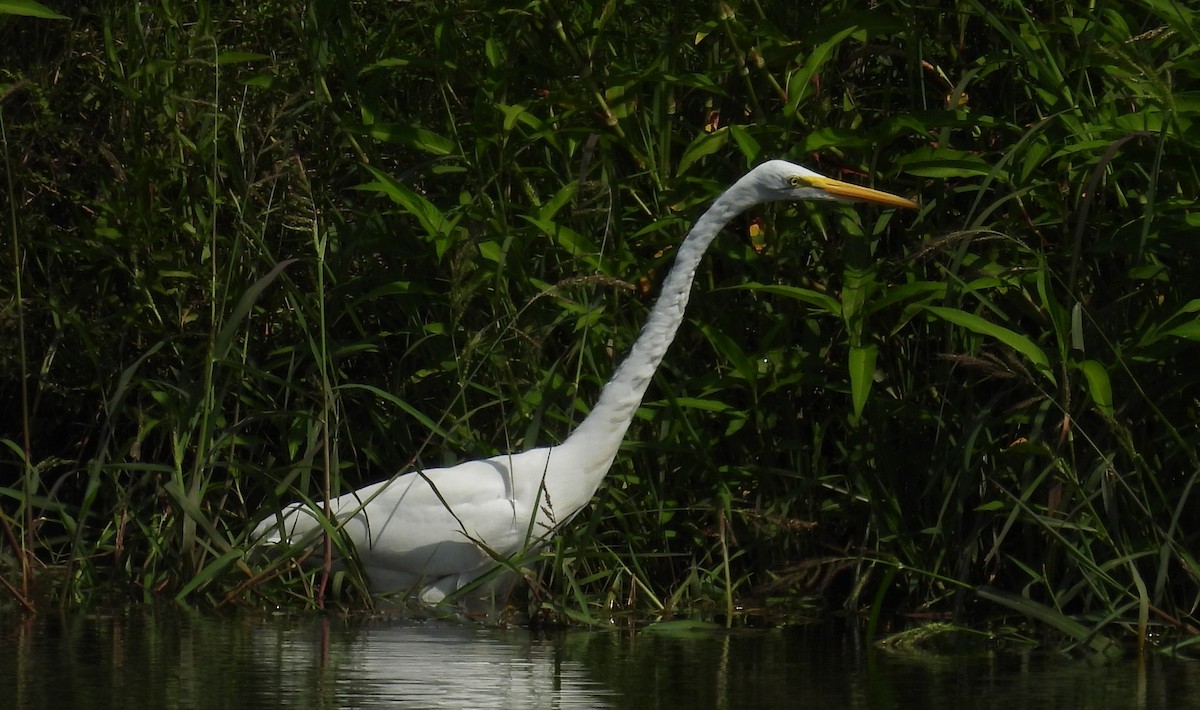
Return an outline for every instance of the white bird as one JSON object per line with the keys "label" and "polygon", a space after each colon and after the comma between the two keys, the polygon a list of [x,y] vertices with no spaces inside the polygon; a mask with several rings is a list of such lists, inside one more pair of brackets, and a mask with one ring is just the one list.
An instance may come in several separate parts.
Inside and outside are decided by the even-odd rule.
{"label": "white bird", "polygon": [[[683,320],[697,266],[712,240],[732,218],[756,204],[774,201],[860,201],[910,208],[918,206],[911,200],[829,178],[785,161],[769,160],[750,171],[715,200],[682,242],[643,331],[585,419],[561,444],[461,463],[451,467],[411,471],[332,499],[330,524],[350,541],[373,592],[405,592],[433,605],[497,567],[497,561],[541,546],[590,501],[608,471],[647,388]],[[312,505],[296,502],[258,525],[252,537],[271,543],[311,543],[321,534],[320,512]]]}

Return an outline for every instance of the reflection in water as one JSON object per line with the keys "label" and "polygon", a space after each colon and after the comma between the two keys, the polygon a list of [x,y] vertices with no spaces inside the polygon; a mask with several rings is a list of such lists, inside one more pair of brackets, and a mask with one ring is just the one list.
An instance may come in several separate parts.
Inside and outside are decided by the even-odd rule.
{"label": "reflection in water", "polygon": [[592,680],[579,663],[563,659],[559,645],[521,630],[505,631],[453,625],[308,616],[301,619],[219,619],[162,614],[134,615],[128,617],[0,618],[0,707],[18,710],[217,708],[470,708],[606,708],[613,694]]}
{"label": "reflection in water", "polygon": [[317,628],[266,626],[258,631],[256,661],[272,668],[281,680],[275,698],[263,698],[270,703],[295,707],[295,697],[314,698],[313,707],[480,708],[604,708],[609,693],[590,679],[579,663],[563,662],[554,643],[540,639],[523,630],[506,631],[435,624],[368,623],[349,634],[331,629],[338,621],[322,620]]}
{"label": "reflection in water", "polygon": [[445,624],[328,617],[219,619],[159,613],[116,617],[78,616],[63,619],[0,616],[0,707],[24,710],[87,708],[374,708],[739,708],[898,708],[998,710],[1192,707],[1200,696],[1200,664],[1152,657],[1142,667],[1133,659],[1098,668],[1045,653],[999,654],[982,648],[942,654],[885,653],[863,643],[858,632],[826,625],[784,630],[701,633],[684,638],[644,633],[573,631],[544,636],[521,629],[503,630]]}

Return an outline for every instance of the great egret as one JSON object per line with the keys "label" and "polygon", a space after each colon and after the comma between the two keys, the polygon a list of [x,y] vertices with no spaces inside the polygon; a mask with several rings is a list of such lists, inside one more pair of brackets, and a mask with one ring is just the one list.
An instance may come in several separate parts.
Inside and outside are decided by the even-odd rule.
{"label": "great egret", "polygon": [[[752,206],[765,202],[819,200],[872,202],[895,207],[917,207],[911,200],[832,179],[786,161],[772,160],[755,167],[715,200],[683,241],[644,329],[584,420],[561,444],[461,463],[451,467],[411,471],[331,500],[332,522],[352,544],[373,592],[403,591],[434,604],[496,567],[496,561],[543,544],[590,501],[610,467],[652,377],[683,320],[697,265],[713,239],[732,218]],[[253,536],[274,543],[314,540],[321,528],[319,513],[311,504],[295,503],[260,523]]]}

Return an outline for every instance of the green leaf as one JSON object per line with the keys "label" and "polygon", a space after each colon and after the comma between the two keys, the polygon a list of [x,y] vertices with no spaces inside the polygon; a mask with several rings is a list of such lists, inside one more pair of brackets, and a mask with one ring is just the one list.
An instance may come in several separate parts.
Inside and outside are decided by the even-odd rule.
{"label": "green leaf", "polygon": [[181,603],[193,592],[220,576],[226,569],[243,558],[245,554],[245,550],[234,548],[222,554],[193,577],[184,585],[176,595],[175,600]]}
{"label": "green leaf", "polygon": [[[1150,328],[1142,336],[1142,345],[1146,346],[1156,342],[1167,336],[1171,336],[1194,341],[1200,341],[1200,319],[1193,315],[1200,310],[1200,299],[1193,299],[1187,303],[1157,326]],[[1158,329],[1179,320],[1184,319],[1179,325],[1162,330]]]}
{"label": "green leaf", "polygon": [[595,262],[595,255],[599,253],[599,248],[590,239],[575,231],[556,222],[523,215],[524,219],[535,226],[545,234],[555,240],[565,250],[573,256],[599,268],[598,262]]}
{"label": "green leaf", "polygon": [[822,292],[788,285],[764,284],[753,282],[729,288],[748,290],[761,293],[768,293],[798,300],[813,306],[831,315],[840,317],[842,313],[841,303],[836,299]]}
{"label": "green leaf", "polygon": [[1163,332],[1162,335],[1169,336],[1173,336],[1195,341],[1200,341],[1200,320],[1193,320],[1170,329]]}
{"label": "green leaf", "polygon": [[541,205],[537,211],[537,218],[545,220],[552,220],[562,208],[569,204],[574,197],[578,189],[579,185],[579,181],[569,181],[552,197]]}
{"label": "green leaf", "polygon": [[435,155],[443,156],[456,153],[456,147],[453,141],[428,130],[404,124],[390,123],[376,123],[365,128],[366,133],[375,139],[390,143],[403,145]]}
{"label": "green leaf", "polygon": [[500,244],[494,241],[490,240],[481,242],[478,245],[480,255],[485,259],[497,264],[501,263],[503,255],[503,250]]}
{"label": "green leaf", "polygon": [[178,480],[169,480],[163,486],[163,490],[171,496],[179,507],[186,515],[187,519],[194,521],[208,536],[208,542],[215,545],[227,554],[234,551],[234,549],[223,533],[216,528],[209,515],[200,508],[198,501],[198,495],[186,491]]}
{"label": "green leaf", "polygon": [[1104,414],[1109,417],[1113,416],[1114,410],[1113,399],[1110,380],[1106,368],[1096,360],[1088,359],[1077,364],[1084,376],[1089,394],[1097,407]]}
{"label": "green leaf", "polygon": [[232,345],[234,336],[244,320],[263,291],[271,283],[289,266],[298,260],[290,259],[278,263],[272,270],[259,279],[246,290],[218,334],[213,347],[214,358],[223,360],[227,355]]}
{"label": "green leaf", "polygon": [[[898,159],[896,163],[902,172],[921,177],[938,178],[963,178],[988,176],[993,172],[994,166],[977,155],[969,152],[939,148],[922,147]],[[1007,173],[999,174],[1003,180],[1007,181]]]}
{"label": "green leaf", "polygon": [[719,151],[726,144],[729,133],[727,129],[723,128],[712,133],[704,134],[695,139],[685,150],[676,169],[676,176],[682,176],[698,160]]}
{"label": "green leaf", "polygon": [[726,412],[735,409],[730,405],[718,400],[687,397],[678,397],[673,402],[681,408],[689,408],[713,412]]}
{"label": "green leaf", "polygon": [[510,132],[517,122],[527,116],[526,108],[522,105],[502,105],[497,106],[503,115],[502,127],[505,132]]}
{"label": "green leaf", "polygon": [[881,294],[874,296],[866,307],[868,313],[875,313],[886,309],[910,299],[917,300],[925,300],[944,299],[947,287],[945,282],[917,281],[889,288]]}
{"label": "green leaf", "polygon": [[847,326],[853,344],[860,344],[865,330],[864,316],[866,304],[878,288],[874,273],[871,269],[854,267],[848,264],[844,270],[844,283],[841,295],[841,304],[842,316]]}
{"label": "green leaf", "polygon": [[830,58],[835,47],[858,30],[858,26],[851,26],[842,30],[820,45],[816,47],[804,58],[802,67],[794,73],[787,83],[787,94],[788,98],[784,113],[788,115],[794,115],[799,105],[812,85],[812,78]]}
{"label": "green leaf", "polygon": [[714,349],[733,365],[738,377],[753,385],[757,375],[757,369],[738,343],[723,332],[709,324],[701,325],[701,331],[707,338]]}
{"label": "green leaf", "polygon": [[48,19],[67,20],[71,18],[55,12],[49,8],[33,0],[0,0],[0,15],[14,15],[27,16]]}
{"label": "green leaf", "polygon": [[484,45],[485,55],[490,66],[495,67],[500,67],[504,65],[505,61],[503,45],[494,38],[487,38]]}
{"label": "green leaf", "polygon": [[1200,299],[1192,299],[1177,311],[1176,315],[1200,312]]}
{"label": "green leaf", "polygon": [[1093,662],[1103,662],[1115,660],[1122,656],[1121,645],[1099,632],[1099,628],[1088,627],[1053,608],[1014,594],[981,585],[975,592],[982,598],[1000,604],[1048,625],[1073,638],[1095,654]]}
{"label": "green leaf", "polygon": [[868,346],[851,346],[849,353],[849,373],[851,391],[855,420],[861,416],[874,381],[875,366],[878,352],[877,346],[873,344]]}
{"label": "green leaf", "polygon": [[729,133],[739,150],[746,159],[747,163],[753,164],[758,160],[762,150],[761,146],[757,140],[747,131],[745,127],[737,124],[733,124],[728,127]]}
{"label": "green leaf", "polygon": [[380,60],[364,67],[360,72],[361,75],[379,69],[385,69],[397,67],[407,67],[413,64],[411,60],[404,58],[391,57]]}
{"label": "green leaf", "polygon": [[855,129],[826,126],[810,132],[805,136],[802,149],[804,153],[820,151],[831,147],[841,150],[870,147],[872,140],[870,134]]}
{"label": "green leaf", "polygon": [[957,309],[934,306],[923,306],[926,310],[949,322],[966,328],[976,333],[994,338],[1020,353],[1036,366],[1038,370],[1052,382],[1056,381],[1049,367],[1049,359],[1043,350],[1029,338],[1003,326],[990,322],[977,315]]}
{"label": "green leaf", "polygon": [[353,189],[372,191],[384,194],[418,220],[424,230],[431,236],[448,234],[453,223],[428,200],[409,189],[386,173],[367,164],[366,169],[376,178],[378,182],[362,184]]}
{"label": "green leaf", "polygon": [[276,78],[269,74],[262,74],[250,77],[242,81],[243,85],[264,88],[270,88],[274,83],[275,79]]}

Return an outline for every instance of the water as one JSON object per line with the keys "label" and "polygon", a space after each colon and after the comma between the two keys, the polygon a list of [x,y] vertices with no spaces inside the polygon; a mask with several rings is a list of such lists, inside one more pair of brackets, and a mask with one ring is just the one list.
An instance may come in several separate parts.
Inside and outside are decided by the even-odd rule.
{"label": "water", "polygon": [[862,643],[858,634],[828,626],[766,631],[704,632],[680,636],[575,630],[551,634],[429,622],[326,617],[218,619],[170,614],[133,614],[120,616],[0,617],[0,707],[14,710],[230,708],[652,708],[698,710],[705,708],[1004,708],[1200,708],[1200,664],[1152,657],[1142,667],[1133,659],[1098,668],[1046,653],[1000,654],[983,651],[948,655],[884,652]]}

